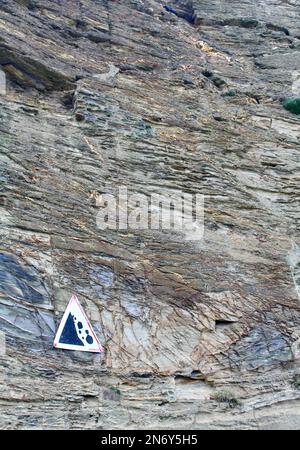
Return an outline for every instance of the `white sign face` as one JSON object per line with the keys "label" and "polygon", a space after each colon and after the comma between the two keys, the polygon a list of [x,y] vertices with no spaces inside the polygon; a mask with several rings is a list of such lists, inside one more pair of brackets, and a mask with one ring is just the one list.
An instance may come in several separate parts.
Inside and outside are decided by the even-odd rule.
{"label": "white sign face", "polygon": [[64,349],[98,353],[102,353],[104,351],[87,317],[76,296],[73,294],[63,316],[55,337],[54,343],[54,347]]}

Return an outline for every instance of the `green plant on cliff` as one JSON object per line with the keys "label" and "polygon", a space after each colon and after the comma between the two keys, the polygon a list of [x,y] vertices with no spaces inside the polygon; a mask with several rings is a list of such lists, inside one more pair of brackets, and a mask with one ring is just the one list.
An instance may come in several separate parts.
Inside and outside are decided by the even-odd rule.
{"label": "green plant on cliff", "polygon": [[295,388],[300,390],[300,375],[296,375],[294,378],[292,383]]}
{"label": "green plant on cliff", "polygon": [[284,100],[283,105],[284,108],[292,113],[299,115],[300,113],[300,97],[295,97],[293,98],[288,98]]}
{"label": "green plant on cliff", "polygon": [[225,97],[234,97],[238,94],[237,93],[235,89],[231,89],[227,91],[223,94],[221,94]]}
{"label": "green plant on cliff", "polygon": [[211,396],[211,399],[216,401],[219,403],[223,403],[227,405],[228,407],[233,408],[234,408],[241,405],[241,402],[230,392],[226,390],[221,391],[217,392]]}
{"label": "green plant on cliff", "polygon": [[121,393],[120,389],[114,386],[110,386],[109,388],[114,394],[121,395]]}

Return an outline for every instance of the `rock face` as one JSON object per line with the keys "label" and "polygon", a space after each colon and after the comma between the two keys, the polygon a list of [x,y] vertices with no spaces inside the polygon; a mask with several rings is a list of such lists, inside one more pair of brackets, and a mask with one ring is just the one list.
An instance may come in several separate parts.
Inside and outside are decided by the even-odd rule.
{"label": "rock face", "polygon": [[[1,0],[0,23],[0,63],[6,76],[6,92],[0,96],[0,204],[1,212],[0,295],[1,365],[0,388],[0,422],[2,429],[61,428],[167,428],[204,429],[225,428],[300,429],[300,252],[299,245],[300,215],[300,118],[282,107],[283,98],[300,95],[300,58],[299,3],[295,0],[215,0],[171,1],[169,11],[157,0],[62,0]],[[172,231],[98,229],[97,218],[101,194],[116,194],[121,185],[136,194],[169,194],[177,191],[205,194],[205,227],[203,239],[190,240]],[[53,337],[72,292],[76,292],[104,347],[104,355],[53,350]]]}

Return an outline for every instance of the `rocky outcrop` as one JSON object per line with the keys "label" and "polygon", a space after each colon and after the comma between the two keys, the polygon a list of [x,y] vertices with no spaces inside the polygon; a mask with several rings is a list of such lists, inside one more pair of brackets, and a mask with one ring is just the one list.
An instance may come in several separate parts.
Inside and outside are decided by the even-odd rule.
{"label": "rocky outcrop", "polygon": [[[168,11],[160,1],[118,0],[47,1],[43,0],[2,0],[0,16],[0,63],[8,81],[6,94],[0,96],[0,192],[1,224],[0,319],[1,341],[0,418],[1,428],[212,428],[300,428],[299,358],[300,354],[299,146],[300,118],[282,107],[283,99],[296,95],[300,55],[297,2],[279,0],[249,1],[173,0]],[[116,194],[120,185],[138,194],[183,192],[205,194],[205,238],[193,242],[172,231],[98,229],[97,225],[98,201],[102,194]],[[69,299],[75,290],[105,349],[104,356],[52,349],[54,334]]]}

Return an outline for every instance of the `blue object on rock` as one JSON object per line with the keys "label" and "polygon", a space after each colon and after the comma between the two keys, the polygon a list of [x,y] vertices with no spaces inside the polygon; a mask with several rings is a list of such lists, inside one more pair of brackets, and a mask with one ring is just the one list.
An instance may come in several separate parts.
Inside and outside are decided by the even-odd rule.
{"label": "blue object on rock", "polygon": [[166,11],[173,13],[177,15],[177,11],[173,8],[169,6],[165,5],[164,8]]}
{"label": "blue object on rock", "polygon": [[177,17],[182,18],[189,22],[189,23],[194,24],[194,18],[193,14],[190,14],[186,12],[182,11],[178,11],[172,7],[170,6],[164,5],[164,9],[169,12],[175,14]]}

